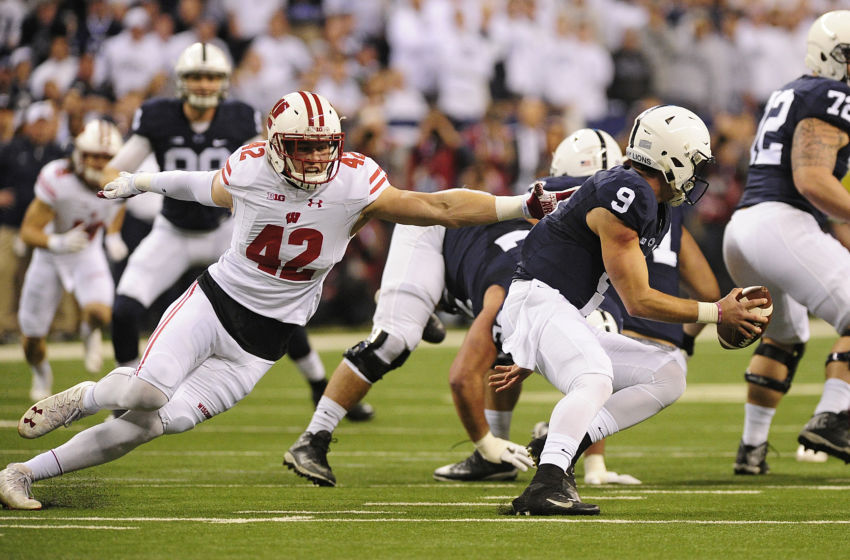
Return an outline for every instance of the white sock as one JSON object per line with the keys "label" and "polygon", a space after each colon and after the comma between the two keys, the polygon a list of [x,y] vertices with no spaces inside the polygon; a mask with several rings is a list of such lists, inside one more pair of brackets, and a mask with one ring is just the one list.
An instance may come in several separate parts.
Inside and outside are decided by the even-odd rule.
{"label": "white sock", "polygon": [[850,384],[838,378],[830,378],[825,381],[822,396],[815,410],[814,414],[818,414],[824,412],[833,412],[835,413],[847,410],[850,406]]}
{"label": "white sock", "polygon": [[612,414],[604,407],[602,407],[589,425],[587,434],[590,438],[593,444],[619,431],[618,425]]}
{"label": "white sock", "polygon": [[512,411],[502,411],[490,409],[485,409],[484,414],[491,432],[496,438],[509,439],[510,429],[512,417]]}
{"label": "white sock", "polygon": [[347,410],[327,396],[322,396],[318,404],[306,431],[315,434],[320,431],[324,430],[332,433],[341,420],[346,415]]}
{"label": "white sock", "polygon": [[40,382],[45,385],[48,386],[52,385],[53,376],[51,367],[49,361],[46,359],[36,365],[30,365],[31,371],[35,377],[39,378]]}
{"label": "white sock", "polygon": [[540,457],[540,464],[555,464],[566,472],[579,445],[579,440],[564,434],[555,434],[550,430],[547,436],[546,443]]}
{"label": "white sock", "polygon": [[314,349],[308,355],[297,360],[293,360],[296,366],[303,376],[309,381],[319,381],[325,378],[326,371],[322,362],[318,354]]}
{"label": "white sock", "polygon": [[82,321],[80,324],[80,336],[84,341],[92,334],[93,330],[90,324],[86,321]]}
{"label": "white sock", "polygon": [[757,446],[762,444],[768,440],[768,436],[772,420],[777,409],[746,403],[745,406],[745,419],[742,440],[745,445]]}
{"label": "white sock", "polygon": [[26,462],[24,464],[32,470],[33,476],[33,480],[36,481],[55,477],[63,474],[61,466],[52,450],[40,454]]}

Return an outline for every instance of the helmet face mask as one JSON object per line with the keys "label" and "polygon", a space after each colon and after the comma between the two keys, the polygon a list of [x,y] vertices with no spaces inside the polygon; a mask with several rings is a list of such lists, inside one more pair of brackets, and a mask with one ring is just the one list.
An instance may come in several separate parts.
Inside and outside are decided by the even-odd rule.
{"label": "helmet face mask", "polygon": [[101,120],[95,120],[88,123],[82,132],[75,138],[74,147],[71,158],[74,171],[87,185],[93,188],[100,188],[102,181],[102,172],[107,163],[119,150],[124,143],[120,133],[115,125],[107,121]]}
{"label": "helmet face mask", "polygon": [[611,135],[602,130],[585,128],[575,132],[563,140],[555,150],[550,169],[550,176],[557,176],[567,175],[575,177],[581,177],[591,175],[600,170],[608,169],[622,163],[622,151]]}
{"label": "helmet face mask", "polygon": [[668,202],[673,206],[678,206],[685,202],[692,205],[700,199],[709,185],[706,179],[708,169],[714,161],[711,153],[709,132],[702,120],[692,112],[681,107],[670,105],[659,105],[646,110],[637,117],[631,132],[626,152],[629,159],[661,172],[674,194]]}
{"label": "helmet face mask", "polygon": [[850,10],[836,10],[824,14],[815,20],[808,33],[807,42],[807,53],[805,59],[806,66],[816,75],[840,81],[850,84],[850,74],[847,67],[850,62]]}
{"label": "helmet face mask", "polygon": [[300,91],[288,94],[277,102],[268,116],[269,142],[268,159],[275,171],[294,186],[306,190],[313,190],[331,181],[338,173],[343,151],[344,139],[339,117],[333,107],[323,96],[310,92]]}
{"label": "helmet face mask", "polygon": [[[203,110],[215,107],[227,94],[231,72],[231,65],[223,51],[214,45],[206,43],[194,43],[184,50],[181,54],[175,67],[177,91],[179,97],[193,108]],[[219,83],[210,88],[210,86],[216,79]]]}

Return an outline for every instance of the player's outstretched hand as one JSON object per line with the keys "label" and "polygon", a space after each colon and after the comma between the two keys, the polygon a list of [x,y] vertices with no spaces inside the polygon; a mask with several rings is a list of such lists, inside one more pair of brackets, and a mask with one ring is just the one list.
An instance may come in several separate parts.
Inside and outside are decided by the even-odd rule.
{"label": "player's outstretched hand", "polygon": [[495,366],[496,373],[492,373],[489,377],[489,385],[495,388],[495,392],[500,392],[522,383],[527,377],[533,373],[533,370],[522,368],[514,364],[510,366]]}
{"label": "player's outstretched hand", "polygon": [[58,254],[75,253],[84,249],[89,243],[89,236],[85,229],[85,224],[80,224],[65,233],[57,234],[49,234],[47,242],[47,248],[50,252]]}
{"label": "player's outstretched hand", "polygon": [[537,181],[531,187],[529,196],[525,201],[525,213],[528,218],[541,219],[546,215],[554,211],[558,203],[570,197],[579,187],[575,187],[562,191],[546,191],[543,186],[543,182]]}
{"label": "player's outstretched hand", "polygon": [[502,463],[509,463],[525,473],[534,463],[526,447],[504,439],[495,437],[490,432],[483,439],[475,443],[476,448],[483,458],[489,462],[497,464]]}
{"label": "player's outstretched hand", "polygon": [[105,185],[102,190],[97,193],[97,197],[108,199],[129,198],[142,193],[143,191],[136,187],[133,174],[122,171],[117,178]]}
{"label": "player's outstretched hand", "polygon": [[767,318],[752,311],[752,309],[767,304],[768,300],[764,298],[742,300],[738,298],[743,289],[735,288],[717,302],[720,306],[720,323],[735,327],[743,335],[749,338],[761,335],[762,331],[762,324],[768,322]]}

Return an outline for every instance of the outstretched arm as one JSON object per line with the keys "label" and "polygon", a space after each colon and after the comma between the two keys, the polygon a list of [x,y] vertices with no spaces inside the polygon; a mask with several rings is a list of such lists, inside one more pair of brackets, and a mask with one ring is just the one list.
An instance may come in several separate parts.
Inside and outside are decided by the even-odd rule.
{"label": "outstretched arm", "polygon": [[98,196],[109,199],[128,198],[144,192],[153,192],[180,200],[197,202],[209,206],[232,207],[232,197],[223,185],[220,178],[220,171],[200,171],[196,172],[178,171],[170,171],[158,173],[146,173],[130,174],[122,171],[118,178],[105,185],[102,191],[98,192]]}
{"label": "outstretched arm", "polygon": [[441,225],[452,228],[464,226],[485,224],[517,218],[540,218],[554,210],[556,202],[554,193],[549,193],[540,188],[533,191],[530,195],[508,196],[495,196],[482,192],[463,189],[454,189],[433,193],[424,193],[400,190],[390,186],[372,203],[363,210],[360,220],[364,222],[372,218],[412,225]]}

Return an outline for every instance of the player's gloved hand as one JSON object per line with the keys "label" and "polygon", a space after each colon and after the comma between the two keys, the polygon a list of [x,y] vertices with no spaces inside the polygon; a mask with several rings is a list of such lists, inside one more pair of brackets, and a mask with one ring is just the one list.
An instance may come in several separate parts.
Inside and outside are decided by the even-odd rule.
{"label": "player's gloved hand", "polygon": [[85,230],[85,224],[81,224],[64,233],[60,234],[49,234],[47,242],[47,248],[50,252],[61,254],[78,252],[84,249],[89,243],[89,238],[88,234]]}
{"label": "player's gloved hand", "polygon": [[107,254],[110,260],[114,262],[119,262],[126,258],[129,252],[128,248],[122,238],[120,232],[108,233],[104,238],[104,242]]}
{"label": "player's gloved hand", "polygon": [[122,171],[117,178],[105,185],[102,190],[97,193],[97,197],[108,199],[129,198],[140,194],[145,191],[139,188],[137,181],[137,175]]}
{"label": "player's gloved hand", "polygon": [[483,438],[475,443],[475,447],[485,460],[498,464],[503,462],[511,464],[524,472],[534,464],[532,459],[525,447],[507,440],[495,437],[490,431]]}
{"label": "player's gloved hand", "polygon": [[584,480],[586,484],[591,485],[613,484],[624,485],[641,485],[642,483],[639,479],[627,474],[621,474],[611,471],[606,471],[598,472],[593,472],[585,473]]}
{"label": "player's gloved hand", "polygon": [[578,186],[562,191],[545,191],[542,181],[537,181],[531,187],[529,197],[524,201],[523,212],[527,218],[542,219],[542,217],[552,212],[560,201],[565,200],[578,190]]}
{"label": "player's gloved hand", "polygon": [[22,258],[26,256],[28,247],[27,245],[20,236],[21,235],[16,235],[13,240],[13,244],[12,246],[13,252],[17,257]]}

